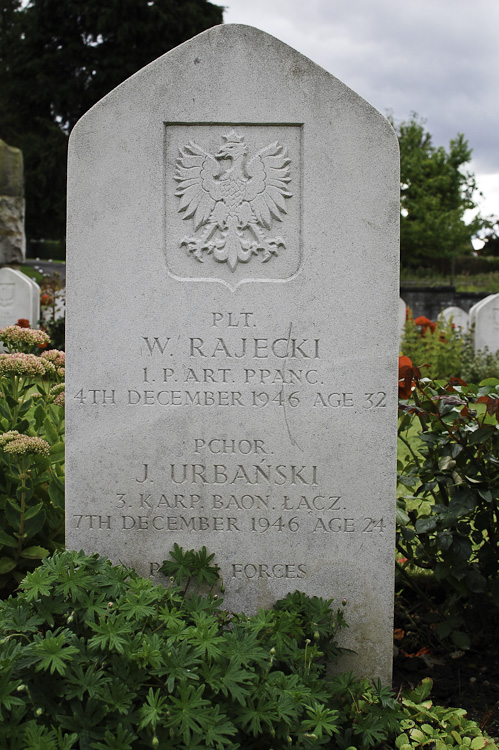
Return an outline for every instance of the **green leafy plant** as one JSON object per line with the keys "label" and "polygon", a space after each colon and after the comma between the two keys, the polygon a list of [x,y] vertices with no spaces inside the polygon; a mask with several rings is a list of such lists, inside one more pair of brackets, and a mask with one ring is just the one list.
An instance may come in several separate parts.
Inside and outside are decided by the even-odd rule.
{"label": "green leafy plant", "polygon": [[[331,602],[296,592],[252,617],[224,610],[212,557],[203,548],[199,553],[176,546],[164,567],[171,575],[168,588],[156,585],[122,566],[112,566],[107,559],[68,551],[53,554],[25,578],[16,597],[0,602],[0,746],[6,750],[129,750],[191,750],[211,748],[218,750],[277,750],[318,747],[354,750],[427,746],[419,737],[443,737],[446,726],[461,738],[445,745],[460,744],[477,749],[496,746],[473,723],[465,721],[461,710],[431,708],[426,691],[397,700],[388,688],[348,674],[331,675],[328,667],[341,652],[336,642],[337,630],[345,626],[342,609],[333,612]],[[193,589],[209,584],[213,588],[203,595]]]}
{"label": "green leafy plant", "polygon": [[45,332],[16,325],[0,329],[0,339],[7,350],[0,355],[0,595],[8,595],[22,579],[27,571],[33,569],[43,557],[63,544],[64,504],[64,353],[57,350],[48,350],[49,337]]}
{"label": "green leafy plant", "polygon": [[439,320],[434,322],[423,316],[413,319],[411,311],[409,310],[401,346],[403,353],[423,371],[426,376],[434,379],[441,378],[448,378],[459,375],[461,370],[461,359],[464,343],[460,331],[454,327],[452,321]]}
{"label": "green leafy plant", "polygon": [[483,380],[490,378],[499,378],[499,352],[490,352],[487,348],[475,352],[474,345],[474,331],[473,329],[463,337],[463,347],[461,357],[461,367],[459,375],[467,382],[479,383]]}
{"label": "green leafy plant", "polygon": [[[439,639],[450,638],[454,645],[462,648],[470,646],[470,633],[477,639],[490,624],[492,613],[496,614],[499,607],[499,379],[484,380],[480,386],[470,385],[458,379],[447,381],[432,381],[422,378],[417,367],[405,374],[413,380],[412,399],[401,402],[399,438],[407,447],[406,461],[399,463],[399,482],[402,489],[398,504],[399,535],[397,545],[399,553],[405,561],[399,568],[407,584],[420,594],[422,590],[413,576],[407,575],[408,570],[431,572],[439,594],[430,607],[435,633]],[[408,434],[416,420],[421,428],[417,449]]]}

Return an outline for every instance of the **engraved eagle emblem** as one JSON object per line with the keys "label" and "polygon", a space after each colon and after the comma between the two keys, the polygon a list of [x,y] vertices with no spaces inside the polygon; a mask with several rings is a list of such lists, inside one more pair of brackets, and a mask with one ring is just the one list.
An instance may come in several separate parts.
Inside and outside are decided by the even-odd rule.
{"label": "engraved eagle emblem", "polygon": [[194,235],[184,237],[179,244],[199,262],[204,262],[205,255],[211,255],[218,263],[226,263],[233,273],[239,263],[246,263],[254,256],[259,256],[262,262],[267,262],[287,246],[281,236],[269,236],[273,222],[282,220],[287,211],[286,202],[292,195],[289,189],[291,161],[285,148],[277,140],[259,150],[252,158],[248,156],[249,148],[242,136],[233,130],[222,136],[223,144],[216,154],[210,154],[192,140],[180,150],[174,178],[178,184],[175,194],[180,200],[178,210],[185,220],[193,219]]}

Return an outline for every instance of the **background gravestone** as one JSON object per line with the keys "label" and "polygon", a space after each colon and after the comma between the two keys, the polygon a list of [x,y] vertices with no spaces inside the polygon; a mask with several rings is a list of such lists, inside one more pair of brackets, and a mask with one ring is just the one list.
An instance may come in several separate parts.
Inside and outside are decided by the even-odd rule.
{"label": "background gravestone", "polygon": [[467,333],[469,329],[469,314],[461,308],[456,306],[451,306],[444,309],[441,313],[441,317],[447,322],[452,318],[453,323],[456,328],[460,329],[461,333]]}
{"label": "background gravestone", "polygon": [[16,324],[18,319],[28,319],[32,328],[37,328],[40,315],[40,288],[37,283],[20,271],[5,267],[0,269],[0,328]]}
{"label": "background gravestone", "polygon": [[19,149],[8,146],[4,141],[0,139],[0,265],[21,263],[25,255],[24,208],[25,210],[23,175],[23,164],[22,153]]}
{"label": "background gravestone", "polygon": [[155,61],[110,93],[81,119],[70,136],[67,283],[67,545],[106,554],[160,580],[158,569],[175,542],[188,549],[205,546],[215,554],[226,585],[226,607],[252,612],[297,589],[347,603],[349,629],[343,641],[359,653],[344,664],[363,674],[391,680],[392,645],[398,338],[398,239],[399,187],[397,138],[386,120],[345,85],[279,41],[251,27],[226,25],[213,28]]}
{"label": "background gravestone", "polygon": [[484,303],[496,296],[492,294],[483,298],[473,305],[472,306],[469,311],[469,322],[470,328],[476,325],[476,313]]}
{"label": "background gravestone", "polygon": [[473,321],[475,325],[474,336],[474,344],[475,352],[488,348],[489,352],[496,353],[499,349],[499,294],[489,295],[487,298],[477,305],[473,315]]}

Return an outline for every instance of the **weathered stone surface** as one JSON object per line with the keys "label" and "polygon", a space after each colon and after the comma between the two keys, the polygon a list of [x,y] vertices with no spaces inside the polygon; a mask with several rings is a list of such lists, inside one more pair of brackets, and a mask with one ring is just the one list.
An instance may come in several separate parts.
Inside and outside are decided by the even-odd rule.
{"label": "weathered stone surface", "polygon": [[348,600],[346,612],[350,628],[343,641],[359,653],[343,665],[389,681],[391,669],[395,494],[399,188],[397,138],[386,120],[345,85],[281,42],[255,29],[230,25],[213,28],[152,63],[105,97],[76,126],[70,139],[67,292],[68,318],[67,545],[106,554],[158,579],[157,569],[173,545],[214,551],[226,585],[226,606],[252,612],[299,588],[310,594]]}
{"label": "weathered stone surface", "polygon": [[405,330],[406,317],[407,313],[407,306],[405,302],[402,298],[399,298],[398,309],[398,316],[399,334],[400,340],[402,340]]}
{"label": "weathered stone surface", "polygon": [[10,146],[0,139],[0,196],[24,197],[23,166],[23,159],[21,150]]}
{"label": "weathered stone surface", "polygon": [[30,327],[37,328],[40,312],[40,289],[37,283],[21,272],[10,268],[0,268],[0,328],[10,325],[14,325],[20,319],[29,319]]}
{"label": "weathered stone surface", "polygon": [[11,263],[16,264],[21,262],[25,256],[24,212],[25,208],[23,189],[23,166],[22,153],[19,149],[8,146],[4,141],[0,139],[0,265]]}
{"label": "weathered stone surface", "polygon": [[475,306],[470,312],[470,318],[475,327],[474,330],[474,344],[475,352],[487,349],[491,352],[496,353],[499,349],[499,294],[490,295]]}

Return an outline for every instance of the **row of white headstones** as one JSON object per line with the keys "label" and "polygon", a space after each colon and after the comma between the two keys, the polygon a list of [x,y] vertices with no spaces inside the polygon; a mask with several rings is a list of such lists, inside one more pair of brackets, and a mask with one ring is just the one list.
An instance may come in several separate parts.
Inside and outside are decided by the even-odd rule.
{"label": "row of white headstones", "polygon": [[[447,322],[452,320],[455,327],[464,335],[473,329],[473,336],[475,352],[486,349],[492,352],[499,351],[499,294],[492,294],[473,305],[468,312],[457,306],[450,306],[441,311],[439,318]],[[403,338],[406,316],[406,304],[402,298],[399,302],[399,327]]]}
{"label": "row of white headstones", "polygon": [[[8,267],[2,267],[0,271],[0,328],[10,325],[16,324],[18,320],[27,320],[31,328],[38,328],[40,321],[44,316],[44,311],[41,307],[41,290],[39,285],[30,277],[18,270]],[[56,318],[65,317],[65,300],[63,292],[56,298]],[[0,351],[4,350],[0,342]]]}

